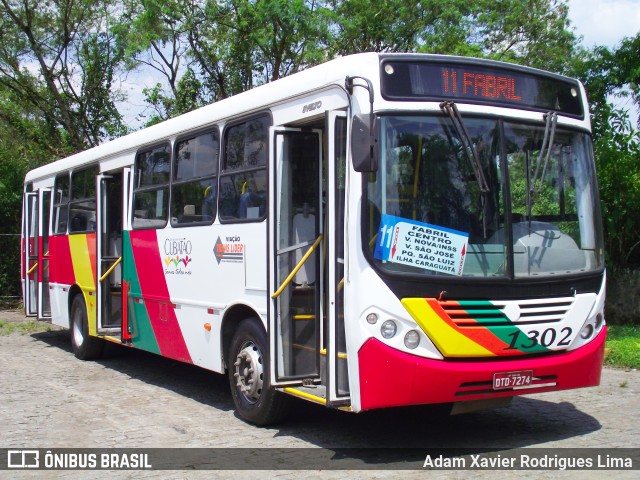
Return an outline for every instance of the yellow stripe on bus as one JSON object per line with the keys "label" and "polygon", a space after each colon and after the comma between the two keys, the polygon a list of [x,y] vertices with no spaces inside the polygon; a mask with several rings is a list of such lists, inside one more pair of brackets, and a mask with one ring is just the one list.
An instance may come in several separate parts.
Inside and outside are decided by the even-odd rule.
{"label": "yellow stripe on bus", "polygon": [[90,256],[88,250],[87,239],[85,234],[76,234],[68,236],[74,274],[76,282],[83,290],[94,290],[95,288],[93,273],[90,263]]}
{"label": "yellow stripe on bus", "polygon": [[89,251],[86,234],[68,235],[71,256],[75,281],[81,289],[86,303],[89,334],[93,336],[97,335],[96,320],[96,307],[97,300],[94,294],[95,290],[95,282],[91,265],[91,258]]}
{"label": "yellow stripe on bus", "polygon": [[401,301],[403,305],[422,329],[433,342],[443,355],[448,357],[457,356],[494,356],[495,354],[462,334],[446,323],[428,304],[424,298],[406,298]]}

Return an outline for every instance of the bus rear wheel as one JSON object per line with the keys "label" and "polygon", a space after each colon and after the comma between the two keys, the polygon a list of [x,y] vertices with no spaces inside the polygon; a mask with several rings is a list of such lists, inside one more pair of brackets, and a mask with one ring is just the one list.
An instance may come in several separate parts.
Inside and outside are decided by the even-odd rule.
{"label": "bus rear wheel", "polygon": [[269,425],[283,419],[285,414],[288,399],[285,395],[271,387],[269,373],[269,364],[266,334],[261,324],[257,318],[250,318],[242,321],[234,334],[229,351],[229,379],[233,400],[239,415],[248,422],[261,426]]}
{"label": "bus rear wheel", "polygon": [[71,341],[74,354],[78,359],[85,360],[95,359],[100,357],[103,351],[104,346],[104,342],[100,339],[89,335],[86,305],[82,294],[77,294],[72,301],[70,322],[71,330]]}

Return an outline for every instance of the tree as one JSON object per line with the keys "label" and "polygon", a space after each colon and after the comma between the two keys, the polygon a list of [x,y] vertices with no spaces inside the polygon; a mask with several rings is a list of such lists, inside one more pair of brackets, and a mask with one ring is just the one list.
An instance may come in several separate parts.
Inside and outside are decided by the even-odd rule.
{"label": "tree", "polygon": [[625,38],[616,49],[599,46],[589,51],[582,51],[574,57],[573,73],[583,81],[588,95],[593,127],[594,145],[602,203],[606,248],[610,265],[615,268],[640,266],[640,221],[635,213],[640,202],[640,133],[630,120],[628,112],[614,107],[610,100],[616,96],[631,96],[636,106],[640,108],[640,57],[636,54],[640,49],[640,33],[633,37]]}
{"label": "tree", "polygon": [[240,16],[236,2],[220,2],[207,0],[201,5],[196,2],[184,6],[188,24],[187,35],[191,53],[203,87],[203,96],[211,101],[223,99],[251,88],[253,84],[253,63],[251,59],[251,44],[249,40],[249,27],[243,27],[245,22]]}
{"label": "tree", "polygon": [[253,47],[252,58],[255,78],[257,84],[267,83],[320,63],[328,58],[325,51],[328,33],[327,10],[322,7],[321,1],[290,0],[265,0],[253,2],[245,0],[240,1],[239,15],[245,22],[243,26]]}
{"label": "tree", "polygon": [[634,37],[630,37],[623,39],[618,47],[613,49],[603,46],[597,46],[589,51],[580,51],[573,57],[572,74],[581,79],[585,85],[588,94],[596,136],[600,135],[600,128],[606,129],[612,107],[609,97],[631,97],[637,108],[640,108],[640,58],[637,54],[640,50],[640,32]]}
{"label": "tree", "polygon": [[0,265],[0,296],[16,297],[20,295],[20,269],[16,268],[20,263],[20,221],[24,175],[27,171],[51,160],[57,152],[47,141],[52,126],[37,116],[37,110],[28,102],[21,102],[12,91],[0,84],[0,220],[0,249],[3,253],[3,260]]}
{"label": "tree", "polygon": [[24,176],[27,171],[56,159],[98,144],[106,139],[121,135],[127,131],[115,102],[121,97],[114,87],[115,74],[122,55],[108,29],[112,14],[109,0],[0,0],[0,219],[1,247],[5,257],[0,270],[0,289],[4,295],[18,295],[20,289],[19,268],[19,249],[20,217]]}
{"label": "tree", "polygon": [[330,2],[334,14],[335,33],[331,46],[333,52],[343,55],[360,51],[392,52],[417,51],[428,53],[484,57],[524,64],[559,72],[565,72],[577,39],[569,28],[568,9],[566,2],[558,0],[455,0],[444,2],[437,0],[388,0],[381,2],[371,2],[364,0],[335,0]]}
{"label": "tree", "polygon": [[179,95],[178,84],[188,62],[182,62],[187,56],[187,48],[185,20],[180,2],[173,0],[129,0],[124,3],[123,12],[118,22],[112,29],[125,53],[126,67],[130,70],[146,67],[165,80],[170,92],[168,96],[161,84],[145,90],[146,101],[154,107],[156,114],[149,123],[154,123],[183,113],[173,108]]}
{"label": "tree", "polygon": [[560,0],[483,0],[477,3],[479,8],[476,20],[476,30],[479,35],[478,42],[487,57],[499,60],[517,63],[561,73],[566,73],[573,52],[577,44],[577,40],[570,28],[567,2]]}
{"label": "tree", "polygon": [[606,249],[611,266],[616,267],[640,266],[640,250],[638,250],[640,238],[640,221],[636,213],[640,204],[640,132],[634,129],[626,112],[610,108],[608,121],[599,127],[599,136],[595,139],[595,150],[606,238]]}
{"label": "tree", "polygon": [[[50,142],[62,146],[69,151],[78,151],[98,144],[105,138],[124,133],[126,129],[116,108],[117,93],[113,92],[114,68],[122,57],[122,52],[118,50],[112,37],[104,27],[110,16],[108,0],[0,0],[0,84],[22,102],[30,103],[32,111],[50,125]],[[10,115],[4,114],[3,119],[7,122]]]}

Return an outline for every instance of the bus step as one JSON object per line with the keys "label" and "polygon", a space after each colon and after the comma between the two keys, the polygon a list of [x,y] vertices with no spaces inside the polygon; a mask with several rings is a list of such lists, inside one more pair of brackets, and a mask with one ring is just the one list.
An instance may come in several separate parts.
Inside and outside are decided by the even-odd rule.
{"label": "bus step", "polygon": [[326,389],[324,385],[315,385],[311,386],[306,386],[286,387],[281,390],[287,393],[319,404],[326,405]]}

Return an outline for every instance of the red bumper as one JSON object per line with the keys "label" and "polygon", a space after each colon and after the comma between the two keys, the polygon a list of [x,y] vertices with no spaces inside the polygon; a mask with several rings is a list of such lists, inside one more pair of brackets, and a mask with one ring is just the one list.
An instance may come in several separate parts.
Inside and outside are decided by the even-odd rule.
{"label": "red bumper", "polygon": [[[493,398],[599,385],[604,353],[606,326],[593,341],[574,351],[536,358],[492,361],[482,360],[470,362],[433,360],[415,356],[390,348],[374,338],[367,341],[359,351],[359,362],[361,405],[362,410],[385,407],[435,403],[443,403]],[[530,389],[493,391],[493,374],[500,372],[521,371],[532,370],[535,379]]]}

